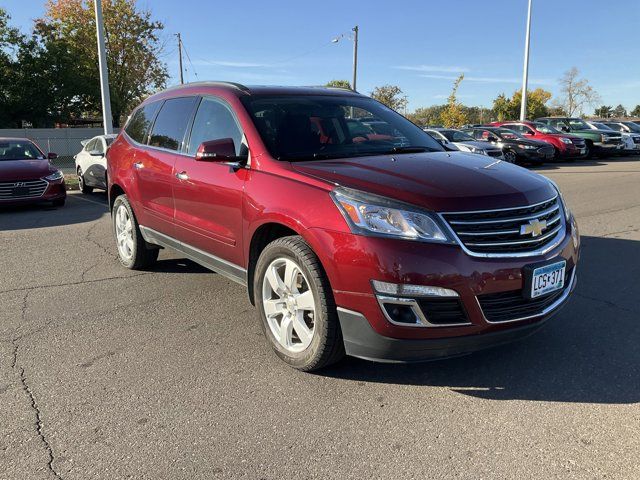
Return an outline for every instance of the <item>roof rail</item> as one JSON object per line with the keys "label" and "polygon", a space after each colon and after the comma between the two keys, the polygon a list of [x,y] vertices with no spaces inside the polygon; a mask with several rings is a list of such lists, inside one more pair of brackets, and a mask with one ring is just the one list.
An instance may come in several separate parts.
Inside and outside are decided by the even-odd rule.
{"label": "roof rail", "polygon": [[249,88],[242,84],[236,82],[220,81],[202,81],[198,82],[195,82],[177,85],[168,88],[164,91],[172,90],[185,87],[194,86],[227,86],[232,87],[245,92],[249,92]]}
{"label": "roof rail", "polygon": [[330,89],[334,89],[341,90],[354,93],[360,93],[350,88],[340,86],[336,86],[316,85],[312,85],[307,87],[308,88],[317,88]]}

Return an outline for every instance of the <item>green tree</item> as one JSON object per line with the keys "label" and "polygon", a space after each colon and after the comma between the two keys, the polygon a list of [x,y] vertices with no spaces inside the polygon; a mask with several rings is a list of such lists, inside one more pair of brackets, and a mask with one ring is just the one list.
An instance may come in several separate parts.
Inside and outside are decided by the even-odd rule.
{"label": "green tree", "polygon": [[371,97],[387,106],[395,111],[399,111],[407,105],[407,98],[402,96],[403,91],[398,86],[392,85],[383,85],[385,86],[375,87],[371,93]]}
{"label": "green tree", "polygon": [[613,108],[610,106],[603,105],[595,109],[594,113],[596,117],[603,118],[610,118],[612,115]]}
{"label": "green tree", "polygon": [[[499,121],[515,120],[519,118],[520,114],[522,99],[522,89],[515,91],[510,99],[503,94],[498,95],[493,103],[493,110]],[[552,94],[541,88],[537,88],[536,90],[528,91],[527,100],[527,107],[526,118],[533,119],[549,115],[549,109],[546,105],[551,98]]]}
{"label": "green tree", "polygon": [[612,113],[614,117],[622,118],[627,116],[627,112],[623,105],[619,104],[613,109]]}
{"label": "green tree", "polygon": [[503,92],[494,99],[493,104],[493,111],[499,122],[500,121],[505,121],[510,120],[516,118],[513,107],[511,102]]}
{"label": "green tree", "polygon": [[461,83],[464,78],[464,74],[462,74],[455,80],[450,97],[449,95],[447,105],[441,115],[443,125],[446,127],[451,127],[456,128],[468,123],[468,119],[461,105],[457,99],[457,92]]}
{"label": "green tree", "polygon": [[435,105],[428,107],[420,107],[413,112],[407,115],[407,118],[414,123],[420,126],[434,126],[442,124],[442,119],[441,117],[442,113],[446,107],[446,105]]}
{"label": "green tree", "polygon": [[[104,0],[103,5],[107,62],[109,71],[111,103],[114,123],[117,127],[131,109],[144,98],[158,89],[164,88],[168,75],[166,66],[160,59],[162,48],[159,36],[164,27],[162,23],[152,20],[150,11],[137,8],[135,0]],[[77,88],[76,95],[69,101],[95,115],[101,110],[97,50],[95,44],[95,22],[93,0],[47,0],[45,17],[36,22],[36,32],[42,45],[56,52],[56,59],[61,60],[60,53],[74,60],[66,79],[71,76],[79,81],[73,87]]]}
{"label": "green tree", "polygon": [[629,113],[630,116],[636,117],[640,117],[640,105],[636,105],[633,110],[632,109]]}
{"label": "green tree", "polygon": [[14,73],[18,70],[17,65],[17,52],[24,41],[23,37],[15,27],[10,26],[10,17],[4,8],[0,7],[0,127],[3,126],[7,127],[14,126],[15,118],[14,114],[16,99],[13,91],[15,84]]}
{"label": "green tree", "polygon": [[343,88],[351,90],[351,85],[349,81],[347,80],[336,79],[330,81],[326,83],[325,87],[330,87]]}

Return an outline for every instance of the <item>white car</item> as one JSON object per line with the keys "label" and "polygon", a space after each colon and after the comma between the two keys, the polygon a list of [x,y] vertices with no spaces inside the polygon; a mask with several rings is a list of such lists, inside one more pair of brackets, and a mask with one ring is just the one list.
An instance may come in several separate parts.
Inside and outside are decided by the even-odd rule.
{"label": "white car", "polygon": [[612,124],[602,122],[592,121],[586,121],[592,128],[603,130],[610,130],[620,132],[622,136],[622,140],[624,145],[622,150],[626,153],[637,153],[640,149],[640,134],[626,131],[622,129],[616,128],[616,126]]}
{"label": "white car", "polygon": [[79,153],[74,156],[76,172],[78,177],[79,187],[82,193],[88,194],[92,192],[94,188],[107,189],[106,162],[106,153],[108,148],[118,135],[100,135],[90,139],[82,141],[83,148]]}

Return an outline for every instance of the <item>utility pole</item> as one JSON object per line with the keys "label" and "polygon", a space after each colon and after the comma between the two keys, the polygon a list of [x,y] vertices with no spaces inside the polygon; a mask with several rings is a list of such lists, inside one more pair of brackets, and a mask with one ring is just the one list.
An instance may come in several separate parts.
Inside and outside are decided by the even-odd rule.
{"label": "utility pole", "polygon": [[527,106],[527,97],[528,75],[529,58],[530,38],[531,17],[532,5],[532,0],[528,0],[528,7],[527,22],[525,44],[524,62],[523,77],[523,81],[521,103],[520,121],[526,120]]}
{"label": "utility pole", "polygon": [[101,0],[94,0],[95,8],[96,26],[97,40],[99,59],[99,70],[101,91],[102,109],[104,130],[105,134],[112,134],[113,132],[110,99],[109,83],[104,33],[104,28],[102,12],[102,5]]}
{"label": "utility pole", "polygon": [[356,92],[357,74],[358,48],[358,36],[359,28],[357,25],[351,30],[354,32],[354,36],[353,41],[354,39],[353,62],[353,75],[352,90]]}
{"label": "utility pole", "polygon": [[184,85],[183,70],[182,47],[182,42],[180,33],[176,34],[178,41],[179,65],[180,71],[180,83]]}

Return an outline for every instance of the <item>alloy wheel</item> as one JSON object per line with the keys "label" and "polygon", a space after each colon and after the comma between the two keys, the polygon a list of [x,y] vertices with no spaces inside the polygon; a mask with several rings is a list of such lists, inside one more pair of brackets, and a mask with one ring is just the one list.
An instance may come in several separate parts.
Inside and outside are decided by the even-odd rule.
{"label": "alloy wheel", "polygon": [[119,205],[115,214],[115,225],[117,246],[119,253],[123,259],[130,260],[134,254],[133,223],[128,210],[125,205]]}
{"label": "alloy wheel", "polygon": [[271,262],[267,268],[263,280],[263,308],[271,332],[279,344],[289,352],[296,353],[303,351],[311,344],[315,330],[315,315],[316,311],[314,294],[308,281],[300,266],[289,258],[280,257]]}
{"label": "alloy wheel", "polygon": [[511,151],[507,151],[504,155],[506,161],[509,163],[515,164],[517,158],[515,153]]}

